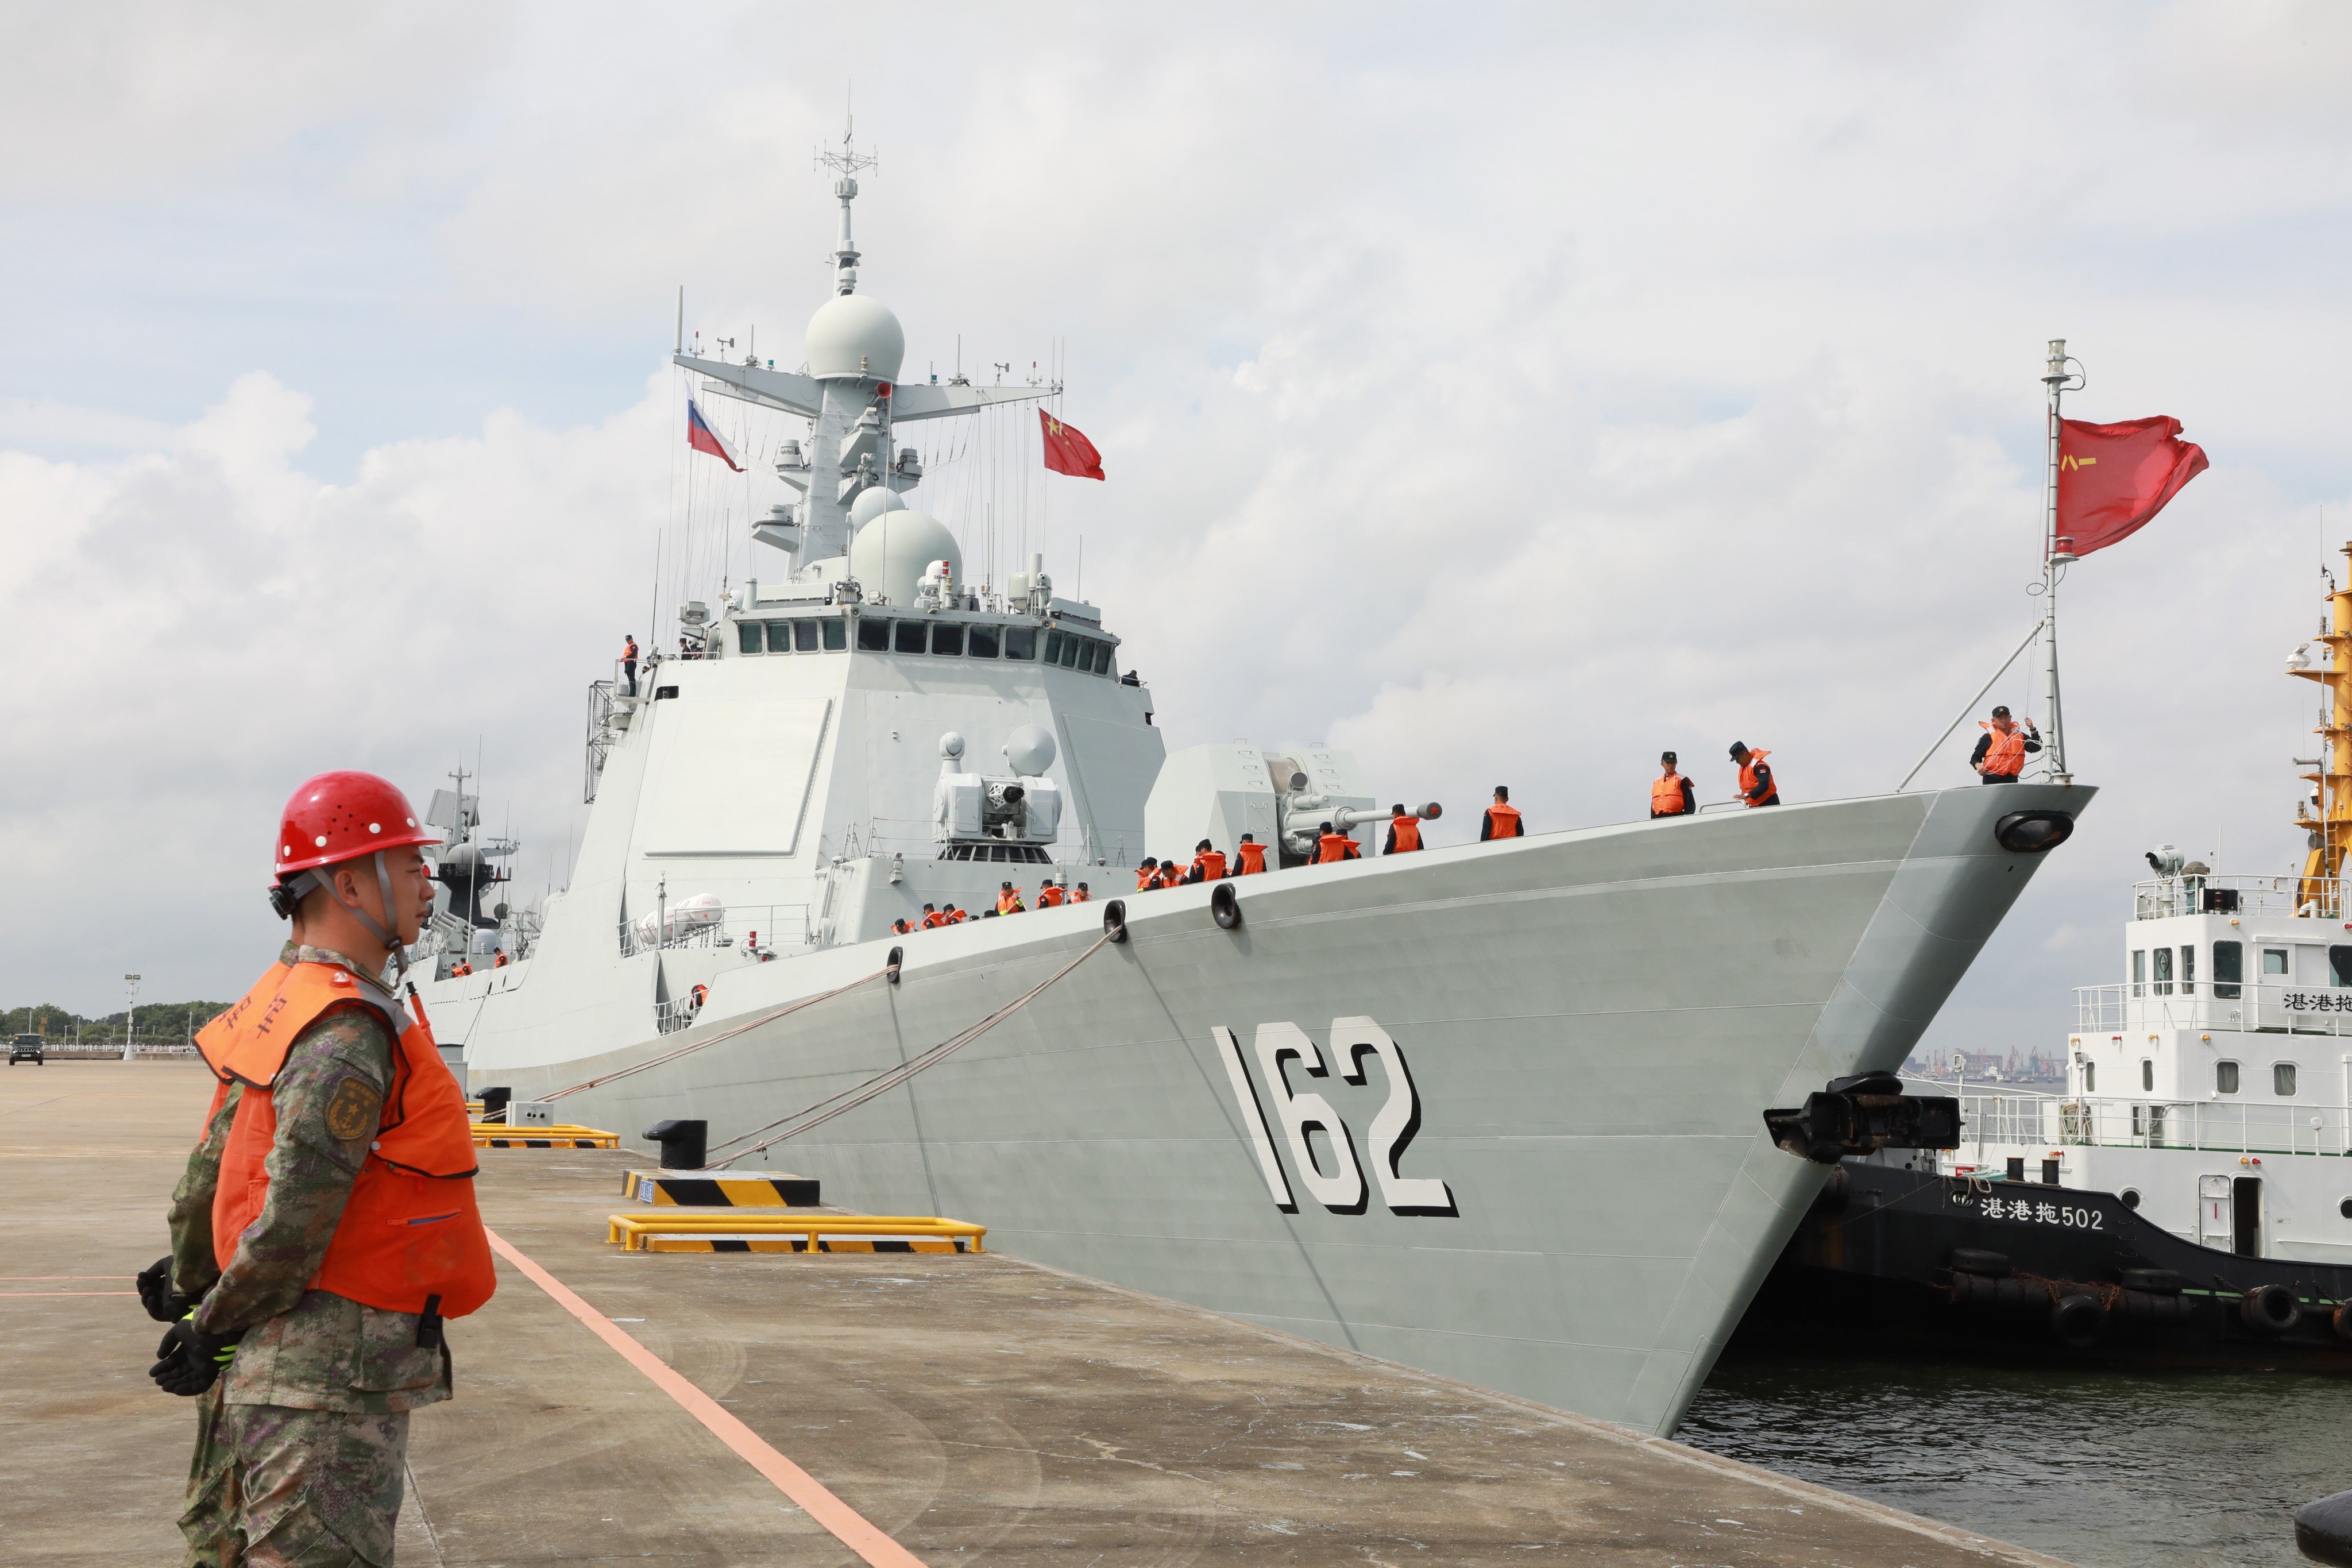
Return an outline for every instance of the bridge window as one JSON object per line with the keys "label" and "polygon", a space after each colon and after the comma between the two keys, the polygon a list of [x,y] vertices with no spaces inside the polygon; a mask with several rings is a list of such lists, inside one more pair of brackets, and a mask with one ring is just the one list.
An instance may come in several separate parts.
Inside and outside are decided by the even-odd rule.
{"label": "bridge window", "polygon": [[2180,991],[2183,995],[2195,994],[2197,947],[2184,944],[2179,951],[2179,973]]}
{"label": "bridge window", "polygon": [[1064,668],[1076,668],[1083,658],[1090,666],[1091,659],[1090,640],[1074,636],[1066,637],[1060,662]]}
{"label": "bridge window", "polygon": [[2215,1063],[2215,1088],[2218,1094],[2231,1095],[2238,1093],[2240,1089],[2240,1066],[2236,1061],[2221,1060]]}
{"label": "bridge window", "polygon": [[1047,634],[1045,648],[1044,662],[1053,664],[1061,662],[1065,640],[1064,633],[1054,629]]}
{"label": "bridge window", "polygon": [[[818,624],[822,628],[822,647],[824,651],[845,651],[847,645],[847,626],[844,620],[837,618],[828,618]],[[804,650],[814,646],[802,638],[796,630],[795,641],[798,647]]]}
{"label": "bridge window", "polygon": [[857,622],[857,646],[860,651],[883,652],[888,651],[890,623],[886,620],[860,617]]}
{"label": "bridge window", "polygon": [[971,657],[987,658],[999,658],[1001,627],[985,625],[974,625],[970,628],[969,642],[969,653]]}
{"label": "bridge window", "polygon": [[2136,950],[2131,952],[2131,995],[2136,998],[2146,996],[2146,953],[2144,950]]}
{"label": "bridge window", "polygon": [[2173,986],[2173,951],[2168,947],[2152,950],[2152,978],[2154,994],[2160,996],[2172,994]]}
{"label": "bridge window", "polygon": [[2273,1064],[2273,1093],[2282,1098],[2292,1098],[2296,1094],[2297,1076],[2297,1065],[2290,1062],[2282,1062]]}
{"label": "bridge window", "polygon": [[2332,945],[2328,951],[2331,986],[2340,988],[2352,987],[2352,946]]}
{"label": "bridge window", "polygon": [[965,628],[961,625],[941,624],[932,627],[931,650],[932,654],[960,656],[964,652]]}
{"label": "bridge window", "polygon": [[2263,973],[2266,979],[2276,977],[2283,979],[2290,973],[2287,950],[2281,948],[2267,948],[2263,951]]}
{"label": "bridge window", "polygon": [[2213,994],[2219,999],[2236,999],[2240,997],[2242,974],[2242,944],[2233,941],[2215,942],[2213,955]]}
{"label": "bridge window", "polygon": [[1099,676],[1108,676],[1112,673],[1113,653],[1112,645],[1107,642],[1098,642],[1095,648],[1094,672]]}
{"label": "bridge window", "polygon": [[1009,659],[1034,660],[1036,657],[1036,627],[1023,626],[1005,627],[1003,643],[1003,657]]}
{"label": "bridge window", "polygon": [[761,624],[756,622],[738,622],[737,626],[740,653],[751,654],[761,652],[764,647]]}
{"label": "bridge window", "polygon": [[897,623],[895,650],[902,654],[919,654],[926,651],[928,628],[922,621],[908,620]]}

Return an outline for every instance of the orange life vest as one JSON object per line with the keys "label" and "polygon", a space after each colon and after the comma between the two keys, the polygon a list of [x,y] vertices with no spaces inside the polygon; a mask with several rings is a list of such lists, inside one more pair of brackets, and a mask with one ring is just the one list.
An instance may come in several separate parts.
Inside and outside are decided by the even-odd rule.
{"label": "orange life vest", "polygon": [[1654,816],[1680,815],[1686,809],[1683,776],[1677,773],[1666,774],[1654,781],[1651,808]]}
{"label": "orange life vest", "polygon": [[2015,777],[2021,773],[2025,757],[2025,736],[2021,726],[2013,725],[2005,732],[1988,722],[1980,722],[1991,739],[1982,763],[1986,776]]}
{"label": "orange life vest", "polygon": [[1083,887],[1072,891],[1069,896],[1069,902],[1076,903],[1091,901],[1091,893]]}
{"label": "orange life vest", "polygon": [[1763,800],[1748,799],[1758,784],[1754,765],[1771,753],[1761,750],[1750,750],[1741,763],[1739,770],[1739,787],[1742,797],[1750,806],[1774,804],[1778,803],[1777,780],[1775,776],[1770,791]]}
{"label": "orange life vest", "polygon": [[1038,904],[1040,909],[1060,906],[1065,900],[1065,896],[1061,889],[1054,884],[1048,883],[1041,887],[1038,896]]}
{"label": "orange life vest", "polygon": [[1200,870],[1203,882],[1225,879],[1227,872],[1226,858],[1223,852],[1212,849],[1196,854],[1193,866]]}
{"label": "orange life vest", "polygon": [[1351,837],[1334,832],[1323,834],[1319,837],[1316,864],[1333,863],[1358,857],[1359,851]]}
{"label": "orange life vest", "polygon": [[1497,804],[1488,806],[1486,816],[1490,827],[1488,837],[1496,839],[1523,837],[1520,813],[1514,807],[1506,804]]}
{"label": "orange life vest", "polygon": [[1159,868],[1156,865],[1150,868],[1140,868],[1138,872],[1136,887],[1138,890],[1150,890],[1160,886],[1159,878]]}
{"label": "orange life vest", "polygon": [[1238,868],[1235,874],[1240,875],[1261,873],[1265,870],[1265,846],[1253,841],[1237,845]]}
{"label": "orange life vest", "polygon": [[945,924],[964,923],[969,918],[969,912],[959,908],[950,911],[945,918]]}
{"label": "orange life vest", "polygon": [[996,911],[1000,916],[1013,912],[1017,906],[1017,898],[1013,892],[1008,890],[1001,892],[996,900]]}
{"label": "orange life vest", "polygon": [[1391,826],[1394,847],[1389,853],[1415,851],[1422,848],[1419,819],[1410,815],[1401,815],[1392,817]]}
{"label": "orange life vest", "polygon": [[[394,1054],[393,1076],[371,1146],[319,1272],[308,1285],[385,1311],[421,1312],[436,1295],[440,1315],[453,1319],[477,1310],[495,1291],[495,1271],[472,1181],[478,1166],[463,1091],[440,1057],[429,1026],[421,1018],[403,1025]],[[274,1144],[276,1115],[270,1089],[296,1037],[320,1016],[340,1005],[362,1005],[385,1013],[382,992],[366,997],[362,983],[340,963],[275,964],[238,1003],[199,1032],[198,1048],[216,1075],[246,1085],[221,1158],[212,1216],[215,1255],[224,1267],[233,1258],[240,1235],[264,1210],[269,1179],[265,1162]]]}
{"label": "orange life vest", "polygon": [[920,923],[923,929],[935,929],[947,923],[947,918],[943,913],[934,910],[925,914]]}
{"label": "orange life vest", "polygon": [[1162,861],[1158,870],[1156,880],[1153,885],[1157,888],[1169,888],[1180,885],[1185,879],[1185,870],[1171,859]]}

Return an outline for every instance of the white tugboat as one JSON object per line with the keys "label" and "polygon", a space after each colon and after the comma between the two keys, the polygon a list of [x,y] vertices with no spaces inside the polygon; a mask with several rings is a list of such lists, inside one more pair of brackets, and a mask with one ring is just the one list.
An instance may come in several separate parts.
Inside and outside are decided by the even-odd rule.
{"label": "white tugboat", "polygon": [[1959,1147],[1849,1159],[1791,1242],[1745,1329],[1755,1337],[1942,1342],[2154,1360],[2274,1363],[2284,1358],[2352,1366],[2352,913],[2342,874],[2352,835],[2352,586],[2332,586],[2323,630],[2289,659],[2288,673],[2321,686],[2320,757],[2302,761],[2312,790],[2294,818],[2308,838],[2300,873],[2223,876],[2167,845],[2147,853],[2153,878],[2136,882],[2116,962],[2122,979],[2078,989],[2062,1093],[1934,1082],[1962,1104]]}
{"label": "white tugboat", "polygon": [[[805,1173],[861,1209],[981,1220],[992,1247],[1655,1432],[1671,1429],[1825,1174],[1767,1138],[1761,1112],[1900,1062],[2092,790],[2064,782],[1904,794],[1575,829],[1325,865],[1302,863],[1326,824],[1367,846],[1401,790],[1324,744],[1164,748],[1150,687],[1125,676],[1115,620],[1062,590],[1040,556],[1001,584],[967,574],[952,531],[910,500],[922,469],[897,428],[1054,390],[900,382],[905,338],[894,315],[858,289],[849,216],[861,160],[843,142],[833,294],[810,321],[803,371],[677,355],[702,388],[807,420],[775,470],[802,497],[755,523],[778,570],[679,614],[699,654],[592,689],[588,823],[567,888],[486,942],[475,906],[453,921],[424,994],[443,1041],[461,1044],[470,1079],[628,1133],[660,1119],[707,1121],[712,1162]],[[1133,891],[1142,858],[1238,853],[1241,834],[1272,846],[1265,874]],[[1006,880],[1034,904],[1045,879],[1094,900],[900,933],[948,908],[991,911]]]}

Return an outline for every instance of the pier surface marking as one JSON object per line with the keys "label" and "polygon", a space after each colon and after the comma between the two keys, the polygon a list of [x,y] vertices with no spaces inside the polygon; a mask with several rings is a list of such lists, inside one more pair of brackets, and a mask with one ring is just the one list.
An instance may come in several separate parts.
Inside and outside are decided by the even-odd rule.
{"label": "pier surface marking", "polygon": [[920,1561],[764,1440],[712,1398],[494,1231],[487,1233],[492,1248],[571,1313],[798,1505],[806,1514],[875,1568],[925,1568]]}

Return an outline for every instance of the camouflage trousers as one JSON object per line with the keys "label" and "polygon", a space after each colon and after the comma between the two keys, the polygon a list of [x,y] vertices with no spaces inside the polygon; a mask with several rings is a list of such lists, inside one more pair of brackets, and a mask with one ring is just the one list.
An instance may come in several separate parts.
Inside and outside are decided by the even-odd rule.
{"label": "camouflage trousers", "polygon": [[220,1384],[200,1398],[198,1438],[190,1473],[187,1509],[180,1520],[191,1568],[383,1568],[393,1564],[394,1524],[403,1500],[409,1419],[407,1412],[366,1414],[225,1403]]}

